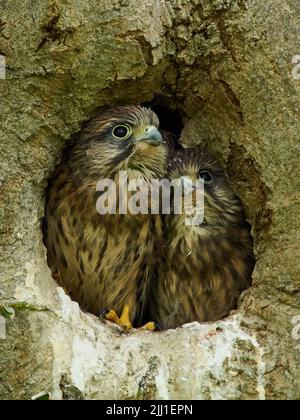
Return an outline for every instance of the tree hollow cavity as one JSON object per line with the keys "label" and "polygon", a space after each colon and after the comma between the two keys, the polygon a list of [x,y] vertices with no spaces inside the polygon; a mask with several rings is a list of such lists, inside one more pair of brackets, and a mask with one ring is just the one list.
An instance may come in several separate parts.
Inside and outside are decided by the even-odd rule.
{"label": "tree hollow cavity", "polygon": [[[169,159],[179,151],[189,150],[196,146],[202,148],[202,150],[213,154],[221,163],[224,172],[224,176],[235,194],[238,190],[237,185],[241,182],[248,182],[241,167],[241,165],[237,174],[235,167],[238,165],[237,159],[244,159],[242,149],[233,151],[242,153],[237,157],[230,152],[228,156],[228,160],[227,165],[222,154],[222,145],[219,138],[214,139],[203,137],[203,131],[207,130],[201,112],[193,114],[189,118],[179,107],[169,107],[170,99],[166,100],[162,95],[156,95],[152,101],[145,101],[141,105],[154,111],[157,115],[160,122],[159,126],[162,131],[171,134],[171,146]],[[70,143],[63,153],[55,173],[50,179],[46,195],[48,211],[56,212],[56,206],[59,206],[59,200],[52,209],[49,201],[51,197],[50,193],[52,186],[56,181],[56,177],[61,176],[61,164],[68,161],[68,157],[72,152],[81,132],[78,132],[72,139]],[[53,248],[49,249],[47,241],[44,242],[47,248],[48,260],[48,264],[52,272],[52,276],[71,298],[73,301],[79,300],[69,291],[65,281],[61,279],[57,264],[51,263],[51,255]],[[231,305],[230,309],[218,316],[204,320],[206,322],[216,321],[227,317],[231,312],[237,308],[238,301],[237,297],[251,286],[251,277],[254,266],[254,256],[252,256],[253,260],[248,276],[248,284],[243,286],[239,291],[235,290],[238,295],[234,299],[235,303]],[[81,256],[78,250],[76,255],[83,280],[86,272],[93,257],[93,253],[98,250],[85,248]],[[69,239],[64,237],[65,234],[63,224],[68,223],[64,213],[61,219],[57,220],[58,228],[55,234],[55,241],[68,243]],[[59,199],[63,199],[63,190],[69,179],[64,178],[60,183],[57,194],[61,194]],[[69,262],[66,255],[59,255],[59,263],[68,268]],[[104,306],[97,311],[92,311],[94,315],[99,315],[108,309],[115,309]],[[147,309],[142,320],[146,321],[151,319],[151,313]],[[47,232],[48,226],[47,217],[44,219],[43,230],[44,236]],[[226,273],[226,261],[224,260],[224,266],[214,267],[219,271]],[[73,225],[72,229],[76,230],[80,221],[80,216],[77,220],[73,219]],[[243,217],[250,230],[249,217],[243,211]],[[189,322],[197,321],[203,322],[197,315],[193,315]],[[231,268],[234,272],[232,276],[238,277],[238,271],[243,268]],[[100,115],[110,107],[104,107],[95,114]],[[80,308],[85,311],[90,312],[85,307],[79,299]],[[189,321],[175,324],[173,328],[181,326]],[[162,266],[167,262],[162,259],[158,262]],[[207,123],[209,126],[211,116],[207,115]],[[76,238],[79,242],[84,240],[83,236]],[[153,288],[157,280],[153,275]],[[83,126],[82,131],[90,123],[86,122]],[[162,228],[164,228],[164,216],[162,216]],[[170,244],[174,238],[167,238]],[[235,258],[239,250],[236,248],[234,258]],[[101,260],[99,259],[97,268],[101,265]],[[169,246],[162,242],[162,247]],[[172,326],[166,326],[164,329],[172,328]],[[99,223],[101,215],[97,215]],[[101,277],[101,272],[98,272],[97,276]],[[151,292],[147,298],[151,300]],[[199,276],[199,285],[202,280]],[[96,205],[96,195],[95,197],[95,207]],[[199,250],[202,245],[198,245]],[[197,299],[194,304],[197,305]],[[185,238],[180,241],[184,242]],[[97,223],[94,219],[93,223]],[[172,258],[176,258],[175,254]]]}

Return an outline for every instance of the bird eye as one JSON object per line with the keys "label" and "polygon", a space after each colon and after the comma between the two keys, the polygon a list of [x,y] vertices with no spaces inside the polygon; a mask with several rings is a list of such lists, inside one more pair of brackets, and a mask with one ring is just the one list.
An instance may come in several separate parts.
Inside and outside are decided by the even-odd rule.
{"label": "bird eye", "polygon": [[114,137],[118,138],[119,139],[123,139],[123,140],[128,138],[131,134],[131,130],[130,126],[124,125],[119,125],[114,128],[112,133]]}
{"label": "bird eye", "polygon": [[203,180],[205,184],[211,184],[212,182],[212,175],[207,171],[201,171],[199,175],[202,180]]}

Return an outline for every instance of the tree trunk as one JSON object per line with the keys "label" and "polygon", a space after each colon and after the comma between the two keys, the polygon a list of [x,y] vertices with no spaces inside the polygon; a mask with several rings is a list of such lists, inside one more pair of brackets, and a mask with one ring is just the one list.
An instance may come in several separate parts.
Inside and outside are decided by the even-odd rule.
{"label": "tree trunk", "polygon": [[[0,242],[0,399],[29,399],[41,394],[51,398],[166,399],[300,399],[300,285],[299,232],[300,207],[299,190],[299,135],[300,129],[299,106],[300,84],[297,61],[300,20],[300,3],[295,0],[120,0],[63,1],[59,0],[37,1],[0,1],[0,45],[1,63],[6,63],[0,82],[1,103]],[[47,181],[72,135],[100,109],[111,105],[146,103],[171,111],[184,123],[182,142],[188,145],[203,143],[219,153],[233,185],[244,205],[253,229],[257,262],[253,276],[253,285],[241,298],[238,310],[226,319],[212,324],[194,324],[161,333],[134,332],[121,336],[117,327],[106,325],[95,317],[81,311],[52,280],[46,261],[40,225],[43,219]]]}

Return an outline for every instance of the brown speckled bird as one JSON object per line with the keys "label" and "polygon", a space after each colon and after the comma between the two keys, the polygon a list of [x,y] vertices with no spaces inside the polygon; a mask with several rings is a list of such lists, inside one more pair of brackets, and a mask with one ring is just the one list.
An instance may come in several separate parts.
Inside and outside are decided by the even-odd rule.
{"label": "brown speckled bird", "polygon": [[96,185],[102,179],[113,179],[117,184],[119,171],[127,171],[128,181],[135,179],[149,181],[154,178],[159,179],[163,176],[166,166],[167,148],[159,129],[159,121],[155,112],[143,107],[128,106],[112,108],[101,114],[89,122],[77,138],[73,147],[68,150],[62,163],[57,169],[49,189],[45,222],[45,242],[48,252],[48,262],[58,282],[83,309],[97,315],[105,308],[114,309],[106,312],[106,317],[129,330],[133,322],[140,326],[152,276],[152,271],[155,264],[156,247],[160,248],[161,224],[159,216],[145,215],[100,215],[96,209],[97,198]]}
{"label": "brown speckled bird", "polygon": [[230,187],[219,163],[214,156],[198,147],[175,151],[170,158],[168,173],[171,180],[187,177],[193,180],[200,178],[204,180],[204,222],[197,226],[190,226],[185,223],[187,214],[171,214],[164,217],[164,244],[162,260],[158,268],[158,277],[152,289],[152,295],[149,301],[149,312],[152,320],[158,322],[163,329],[174,328],[186,323],[197,321],[204,322],[215,321],[229,314],[236,306],[238,298],[243,290],[249,287],[251,282],[251,276],[254,264],[253,245],[249,226],[246,221],[241,203]]}

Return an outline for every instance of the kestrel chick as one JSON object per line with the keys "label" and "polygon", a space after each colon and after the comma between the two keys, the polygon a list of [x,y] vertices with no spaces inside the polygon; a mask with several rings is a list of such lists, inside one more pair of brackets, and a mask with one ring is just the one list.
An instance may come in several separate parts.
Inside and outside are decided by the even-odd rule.
{"label": "kestrel chick", "polygon": [[171,214],[164,217],[164,248],[162,261],[158,269],[158,278],[152,290],[149,313],[153,320],[159,323],[163,329],[178,327],[183,324],[195,321],[205,322],[210,321],[215,321],[225,316],[236,307],[237,301],[242,291],[250,286],[254,263],[253,244],[249,226],[246,221],[241,203],[230,187],[219,163],[214,156],[198,147],[176,151],[170,159],[168,171],[170,180],[189,177],[191,180],[204,179],[204,220],[201,225],[186,225],[187,214]]}
{"label": "kestrel chick", "polygon": [[148,182],[152,179],[160,179],[164,174],[166,165],[167,149],[159,129],[159,121],[157,115],[148,108],[128,106],[108,110],[90,121],[66,154],[62,163],[58,166],[49,189],[46,212],[45,235],[45,242],[48,252],[48,262],[60,284],[83,309],[97,315],[105,308],[113,309],[119,314],[123,313],[120,324],[129,329],[132,322],[140,324],[149,291],[153,268],[156,263],[155,255],[161,236],[160,216],[124,214],[100,215],[95,208],[99,195],[96,191],[96,185],[100,180],[110,179],[118,183],[120,171],[127,171],[128,181],[135,179]]}

